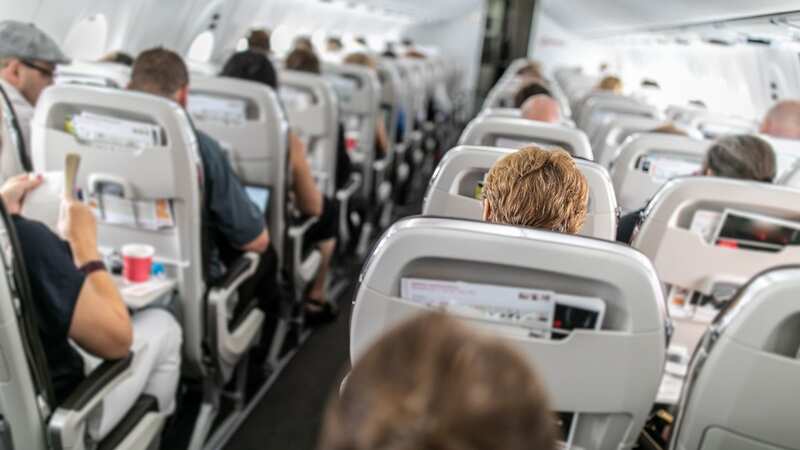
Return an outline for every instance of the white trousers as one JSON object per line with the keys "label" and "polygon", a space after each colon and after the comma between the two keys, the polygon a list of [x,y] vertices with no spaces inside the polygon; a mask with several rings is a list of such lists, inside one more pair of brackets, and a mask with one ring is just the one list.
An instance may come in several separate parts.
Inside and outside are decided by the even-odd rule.
{"label": "white trousers", "polygon": [[[133,335],[132,350],[134,354],[131,376],[114,388],[104,400],[101,412],[90,420],[89,433],[94,440],[99,440],[106,436],[124,417],[142,394],[148,394],[157,399],[159,412],[169,415],[175,410],[175,397],[180,375],[181,363],[182,333],[181,327],[170,313],[164,310],[154,308],[136,312],[132,315]],[[90,372],[104,361],[80,351],[84,359],[86,373]]]}

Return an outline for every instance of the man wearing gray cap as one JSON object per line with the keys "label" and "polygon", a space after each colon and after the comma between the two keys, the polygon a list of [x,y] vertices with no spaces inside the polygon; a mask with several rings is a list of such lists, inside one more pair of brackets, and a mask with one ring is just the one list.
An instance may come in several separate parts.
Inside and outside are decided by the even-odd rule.
{"label": "man wearing gray cap", "polygon": [[[30,125],[36,103],[42,91],[52,84],[56,64],[63,63],[68,61],[54,40],[32,24],[9,20],[0,22],[0,86],[15,115],[25,148],[29,153],[30,149]],[[13,147],[12,142],[8,135],[10,131],[4,126],[2,126],[0,137],[0,174],[4,178],[23,171],[22,162],[28,160],[29,154],[17,155],[18,149]]]}

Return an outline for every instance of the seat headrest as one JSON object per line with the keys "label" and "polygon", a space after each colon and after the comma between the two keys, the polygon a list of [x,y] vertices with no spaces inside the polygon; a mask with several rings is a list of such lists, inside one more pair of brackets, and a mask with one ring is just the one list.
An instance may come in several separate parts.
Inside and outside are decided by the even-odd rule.
{"label": "seat headrest", "polygon": [[465,129],[459,141],[459,145],[483,145],[494,146],[498,138],[505,138],[524,141],[528,140],[532,143],[548,146],[558,146],[563,147],[574,156],[592,161],[593,155],[588,139],[583,131],[565,126],[533,121],[521,118],[498,117],[492,116],[478,116]]}

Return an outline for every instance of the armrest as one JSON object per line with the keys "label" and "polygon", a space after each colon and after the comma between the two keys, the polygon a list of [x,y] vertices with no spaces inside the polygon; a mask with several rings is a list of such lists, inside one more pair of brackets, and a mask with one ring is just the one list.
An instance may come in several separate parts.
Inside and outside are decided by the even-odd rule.
{"label": "armrest", "polygon": [[310,282],[318,270],[321,259],[319,252],[313,252],[304,261],[303,256],[303,240],[304,236],[313,225],[318,221],[318,217],[311,217],[301,224],[290,227],[288,231],[288,235],[292,241],[292,252],[294,272],[293,276],[297,277],[298,284],[304,284]]}
{"label": "armrest", "polygon": [[390,165],[391,161],[389,160],[389,156],[387,155],[384,159],[375,161],[373,163],[373,169],[377,172],[385,172],[387,167]]}
{"label": "armrest", "polygon": [[310,217],[301,224],[289,227],[288,232],[289,237],[293,239],[298,239],[302,237],[310,228],[312,226],[318,221],[318,217]]}
{"label": "armrest", "polygon": [[214,288],[217,288],[227,290],[233,290],[243,283],[249,272],[253,272],[249,269],[256,267],[260,258],[257,254],[251,252],[243,255],[235,261],[225,274],[222,282]]}
{"label": "armrest", "polygon": [[48,434],[51,442],[62,448],[79,448],[84,438],[88,417],[101,403],[111,390],[118,386],[132,374],[133,353],[130,353],[126,358],[113,361],[105,361],[88,375],[78,386],[75,390],[53,413],[48,423]]}
{"label": "armrest", "polygon": [[356,193],[361,186],[363,178],[360,173],[352,173],[349,180],[347,185],[336,193],[336,198],[341,202],[345,202]]}

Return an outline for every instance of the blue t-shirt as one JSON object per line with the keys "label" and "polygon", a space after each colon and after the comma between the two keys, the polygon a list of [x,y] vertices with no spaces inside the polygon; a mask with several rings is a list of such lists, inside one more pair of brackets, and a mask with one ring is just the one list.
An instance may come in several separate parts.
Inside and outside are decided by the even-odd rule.
{"label": "blue t-shirt", "polygon": [[203,166],[204,179],[206,224],[209,233],[210,263],[209,274],[212,280],[223,275],[225,271],[220,253],[228,248],[236,250],[257,238],[265,228],[264,215],[256,205],[252,203],[240,181],[230,165],[228,159],[218,143],[212,138],[197,129],[198,147]]}
{"label": "blue t-shirt", "polygon": [[19,240],[31,291],[33,304],[38,318],[37,328],[44,348],[56,399],[60,405],[84,378],[83,360],[76,350],[68,343],[68,335],[74,311],[86,276],[76,267],[68,243],[62,240],[44,224],[15,215],[12,218]]}

